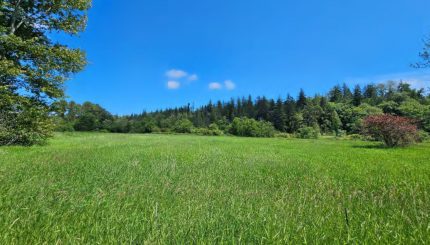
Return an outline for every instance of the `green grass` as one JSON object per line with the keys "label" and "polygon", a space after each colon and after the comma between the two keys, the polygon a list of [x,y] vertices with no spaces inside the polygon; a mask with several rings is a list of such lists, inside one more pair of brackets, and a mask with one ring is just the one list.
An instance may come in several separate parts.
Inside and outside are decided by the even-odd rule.
{"label": "green grass", "polygon": [[21,147],[0,147],[0,244],[49,243],[185,243],[319,243],[430,243],[430,143],[402,149],[383,149],[372,143],[330,139],[312,140],[156,135],[95,134],[81,134],[57,135],[48,146],[27,148]]}

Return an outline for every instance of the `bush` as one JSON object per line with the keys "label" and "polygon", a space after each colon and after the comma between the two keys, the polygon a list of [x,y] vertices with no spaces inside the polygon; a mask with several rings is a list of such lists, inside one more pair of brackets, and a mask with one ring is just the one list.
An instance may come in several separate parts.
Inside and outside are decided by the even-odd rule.
{"label": "bush", "polygon": [[320,136],[320,132],[318,128],[316,127],[303,127],[298,130],[297,137],[303,139],[318,139]]}
{"label": "bush", "polygon": [[218,129],[219,130],[213,130],[206,128],[196,128],[198,129],[194,129],[192,133],[194,134],[206,136],[219,136],[223,135],[223,133],[222,131]]}
{"label": "bush", "polygon": [[56,118],[55,121],[54,126],[55,124],[54,130],[57,132],[73,132],[75,131],[73,123],[65,121],[64,119],[60,118]]}
{"label": "bush", "polygon": [[348,135],[347,138],[351,140],[363,140],[364,138],[362,135],[358,134],[350,134],[352,135]]}
{"label": "bush", "polygon": [[420,130],[418,133],[418,141],[421,142],[429,141],[430,140],[430,136],[429,133],[425,132],[427,131]]}
{"label": "bush", "polygon": [[294,137],[290,134],[288,133],[284,133],[280,132],[278,133],[277,134],[276,132],[275,137],[280,138],[285,138],[287,139],[292,138]]}
{"label": "bush", "polygon": [[230,126],[229,130],[231,134],[238,136],[249,137],[274,137],[275,133],[275,130],[272,124],[268,122],[262,121],[257,121],[253,119],[245,118],[235,118]]}
{"label": "bush", "polygon": [[187,119],[179,119],[175,124],[173,128],[173,131],[177,133],[192,133],[193,127],[193,125],[191,121]]}
{"label": "bush", "polygon": [[384,142],[385,145],[389,147],[404,146],[412,144],[419,140],[418,135],[418,131],[417,127],[414,123],[414,121],[408,118],[397,116],[385,114],[386,115],[375,115],[369,116],[364,120],[363,125],[363,129],[362,131],[364,135],[370,136],[376,140]]}
{"label": "bush", "polygon": [[338,131],[333,131],[332,134],[329,135],[333,136],[337,138],[344,138],[348,135],[347,134],[346,130],[336,130]]}

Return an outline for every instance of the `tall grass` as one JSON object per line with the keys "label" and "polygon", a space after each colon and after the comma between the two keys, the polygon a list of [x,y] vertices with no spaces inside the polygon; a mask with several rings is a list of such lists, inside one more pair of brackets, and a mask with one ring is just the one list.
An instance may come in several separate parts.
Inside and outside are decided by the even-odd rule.
{"label": "tall grass", "polygon": [[156,135],[72,134],[57,136],[48,146],[27,148],[21,147],[0,147],[0,244],[49,243],[217,243],[430,243],[430,143],[402,149],[383,149],[374,144],[357,141],[277,139]]}

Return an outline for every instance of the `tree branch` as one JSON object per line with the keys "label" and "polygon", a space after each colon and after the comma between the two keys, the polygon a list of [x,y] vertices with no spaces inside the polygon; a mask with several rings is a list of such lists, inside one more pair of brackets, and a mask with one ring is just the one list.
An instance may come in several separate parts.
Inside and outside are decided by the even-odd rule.
{"label": "tree branch", "polygon": [[24,20],[24,19],[20,21],[20,22],[19,26],[16,26],[18,11],[20,7],[22,0],[18,0],[16,4],[15,5],[14,13],[13,13],[10,26],[10,30],[9,34],[12,35],[16,32],[16,31],[22,24]]}

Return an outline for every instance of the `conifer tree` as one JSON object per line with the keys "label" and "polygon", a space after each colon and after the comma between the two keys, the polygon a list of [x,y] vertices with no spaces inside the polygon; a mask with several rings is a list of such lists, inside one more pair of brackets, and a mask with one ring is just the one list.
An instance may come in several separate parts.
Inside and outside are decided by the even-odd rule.
{"label": "conifer tree", "polygon": [[286,129],[286,117],[284,109],[283,101],[279,98],[276,102],[273,114],[273,124],[275,128],[276,129],[282,132],[284,132]]}
{"label": "conifer tree", "polygon": [[303,89],[301,89],[299,93],[298,99],[297,102],[297,107],[299,110],[303,110],[307,103],[307,98]]}
{"label": "conifer tree", "polygon": [[343,95],[341,87],[338,85],[336,85],[330,92],[330,102],[335,102],[337,103],[342,101],[343,97]]}
{"label": "conifer tree", "polygon": [[353,101],[352,102],[354,106],[359,106],[362,102],[362,96],[361,87],[358,85],[356,85],[354,89],[353,97]]}

